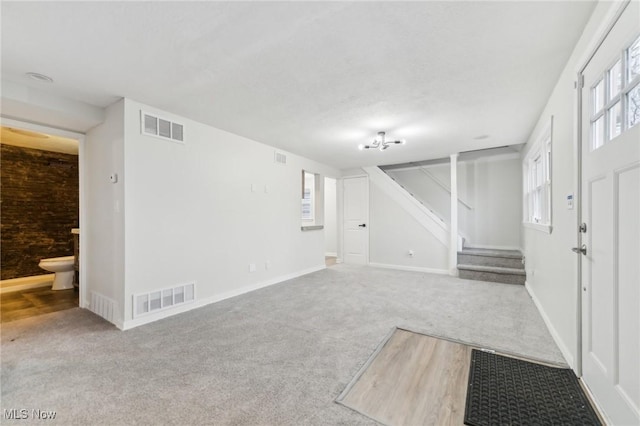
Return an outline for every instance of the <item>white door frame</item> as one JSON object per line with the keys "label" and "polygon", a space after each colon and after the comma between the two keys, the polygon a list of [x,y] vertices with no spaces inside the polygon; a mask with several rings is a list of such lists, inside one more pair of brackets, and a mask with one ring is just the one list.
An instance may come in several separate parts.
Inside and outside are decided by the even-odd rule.
{"label": "white door frame", "polygon": [[[335,235],[332,236],[335,238],[335,253],[330,253],[336,256],[336,263],[341,263],[340,257],[339,234],[340,234],[339,230],[342,225],[339,221],[338,208],[339,208],[338,197],[339,197],[338,190],[338,185],[340,185],[342,181],[341,179],[330,176],[323,176],[324,182],[324,190],[323,192],[325,212],[326,212],[327,200],[327,179],[333,180],[335,188],[333,203],[335,207],[335,211],[331,214],[335,224]],[[326,242],[328,228],[327,225],[327,215],[325,214],[324,219],[324,226],[325,240]],[[325,247],[325,257],[329,254],[326,250],[326,244]]]}
{"label": "white door frame", "polygon": [[85,153],[85,134],[57,128],[18,120],[4,117],[0,117],[0,122],[2,126],[6,126],[73,139],[78,140],[79,192],[79,226],[81,231],[86,230],[81,236],[83,242],[79,248],[79,307],[84,308],[88,308],[89,304],[85,297],[86,287],[86,256],[84,250],[86,250],[87,232],[86,213],[86,199],[85,184],[86,180]]}
{"label": "white door frame", "polygon": [[338,198],[342,202],[338,206],[339,237],[338,246],[340,251],[338,257],[342,263],[344,262],[345,254],[344,237],[344,233],[346,222],[344,218],[344,199],[345,195],[344,186],[344,180],[352,178],[365,178],[367,183],[366,202],[368,211],[367,216],[367,222],[369,236],[367,239],[366,251],[365,253],[366,265],[369,265],[370,261],[370,229],[369,225],[370,221],[370,202],[369,185],[370,187],[369,176],[366,174],[360,174],[356,175],[344,176],[339,179],[339,183],[340,193]]}

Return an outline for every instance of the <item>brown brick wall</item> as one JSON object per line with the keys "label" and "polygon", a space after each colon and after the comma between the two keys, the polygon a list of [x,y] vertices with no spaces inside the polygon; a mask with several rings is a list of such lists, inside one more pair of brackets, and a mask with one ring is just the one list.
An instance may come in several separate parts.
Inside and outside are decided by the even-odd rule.
{"label": "brown brick wall", "polygon": [[73,255],[73,237],[70,230],[79,226],[79,193],[78,156],[0,144],[0,194],[1,252],[0,256],[1,280],[50,273],[38,268],[39,259],[62,256]]}

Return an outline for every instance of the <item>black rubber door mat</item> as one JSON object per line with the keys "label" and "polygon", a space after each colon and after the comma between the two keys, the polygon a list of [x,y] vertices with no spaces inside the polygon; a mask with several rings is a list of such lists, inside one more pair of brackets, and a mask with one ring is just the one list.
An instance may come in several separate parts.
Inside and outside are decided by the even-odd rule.
{"label": "black rubber door mat", "polygon": [[464,420],[465,424],[473,426],[514,425],[602,425],[600,421],[583,391],[572,369],[552,367],[475,349],[472,352]]}

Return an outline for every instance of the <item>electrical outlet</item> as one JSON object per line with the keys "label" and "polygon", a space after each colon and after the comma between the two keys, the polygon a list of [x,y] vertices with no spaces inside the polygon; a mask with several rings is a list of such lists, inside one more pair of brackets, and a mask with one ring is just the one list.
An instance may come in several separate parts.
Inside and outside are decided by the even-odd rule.
{"label": "electrical outlet", "polygon": [[256,264],[254,263],[250,263],[249,266],[249,272],[255,272],[256,270]]}
{"label": "electrical outlet", "polygon": [[414,257],[414,253],[415,254],[413,250],[408,250],[408,256],[410,257]]}
{"label": "electrical outlet", "polygon": [[266,261],[265,264],[265,270],[269,270],[271,267],[271,263],[270,261]]}

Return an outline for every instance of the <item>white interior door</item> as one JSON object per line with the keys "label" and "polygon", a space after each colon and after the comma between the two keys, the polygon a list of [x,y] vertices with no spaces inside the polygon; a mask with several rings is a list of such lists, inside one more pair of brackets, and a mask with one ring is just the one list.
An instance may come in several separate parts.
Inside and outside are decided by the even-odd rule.
{"label": "white interior door", "polygon": [[369,232],[369,226],[368,177],[354,177],[343,179],[344,192],[344,262],[354,264],[368,264]]}
{"label": "white interior door", "polygon": [[640,122],[640,74],[640,55],[640,44],[634,49],[632,45],[640,33],[640,2],[631,2],[621,16],[583,72],[584,84],[582,91],[582,215],[586,230],[582,235],[583,248],[582,259],[582,366],[583,378],[607,418],[615,425],[640,425]]}

